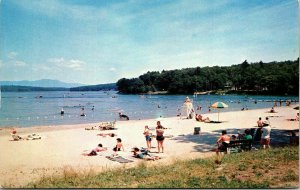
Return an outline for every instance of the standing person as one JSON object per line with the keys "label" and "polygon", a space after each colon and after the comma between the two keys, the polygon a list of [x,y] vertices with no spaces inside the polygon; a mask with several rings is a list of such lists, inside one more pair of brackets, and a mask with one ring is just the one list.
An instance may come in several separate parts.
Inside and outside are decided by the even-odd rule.
{"label": "standing person", "polygon": [[259,120],[257,122],[257,126],[261,128],[262,126],[263,128],[263,122],[261,117],[259,117]]}
{"label": "standing person", "polygon": [[62,108],[60,113],[63,117],[64,113],[64,109]]}
{"label": "standing person", "polygon": [[270,137],[271,129],[270,125],[266,125],[268,126],[264,126],[262,129],[262,133],[261,144],[262,144],[264,149],[266,148],[270,148]]}
{"label": "standing person", "polygon": [[157,121],[156,134],[156,138],[158,145],[158,153],[160,153],[160,149],[162,150],[162,154],[164,152],[163,141],[164,143],[164,138],[163,134],[164,132],[163,127],[160,122],[161,121]]}
{"label": "standing person", "polygon": [[258,119],[257,124],[258,128],[256,130],[254,138],[253,136],[254,140],[259,142],[261,140],[262,128],[264,124],[261,117],[259,117],[259,121]]}
{"label": "standing person", "polygon": [[149,128],[146,124],[144,131],[144,132],[143,135],[144,133],[146,140],[147,148],[150,152],[151,146],[151,140],[152,140],[150,136],[150,133]]}
{"label": "standing person", "polygon": [[228,145],[230,142],[230,136],[227,135],[227,131],[225,129],[224,131],[223,129],[222,134],[217,141],[217,145],[218,145],[217,151],[216,152],[218,156],[219,154],[219,152],[224,151],[226,152],[227,150]]}
{"label": "standing person", "polygon": [[263,122],[263,126],[270,126],[270,122],[268,117],[264,118],[267,119]]}
{"label": "standing person", "polygon": [[79,116],[86,116],[84,112],[84,107],[82,107],[81,110],[81,115]]}

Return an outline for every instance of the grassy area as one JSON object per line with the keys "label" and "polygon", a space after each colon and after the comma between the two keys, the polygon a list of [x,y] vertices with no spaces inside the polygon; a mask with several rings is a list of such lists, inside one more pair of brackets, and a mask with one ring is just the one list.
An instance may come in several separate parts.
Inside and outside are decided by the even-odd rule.
{"label": "grassy area", "polygon": [[28,184],[25,188],[291,188],[298,187],[299,181],[299,164],[298,147],[294,147],[276,148],[268,150],[262,150],[233,154],[225,155],[222,160],[222,164],[216,164],[214,158],[204,159],[198,159],[186,161],[177,161],[169,166],[158,165],[150,167],[146,165],[150,162],[145,162],[133,168],[127,169],[116,169],[102,173],[96,174],[89,172],[85,174],[80,174],[70,169],[66,169],[63,176],[43,178],[40,181]]}

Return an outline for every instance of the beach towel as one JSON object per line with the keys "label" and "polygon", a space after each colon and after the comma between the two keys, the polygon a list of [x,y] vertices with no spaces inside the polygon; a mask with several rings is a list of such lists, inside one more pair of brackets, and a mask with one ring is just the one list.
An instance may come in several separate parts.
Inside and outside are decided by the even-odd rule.
{"label": "beach towel", "polygon": [[112,157],[114,156],[106,156],[107,159],[121,163],[127,163],[134,162],[131,160],[127,159],[120,156]]}

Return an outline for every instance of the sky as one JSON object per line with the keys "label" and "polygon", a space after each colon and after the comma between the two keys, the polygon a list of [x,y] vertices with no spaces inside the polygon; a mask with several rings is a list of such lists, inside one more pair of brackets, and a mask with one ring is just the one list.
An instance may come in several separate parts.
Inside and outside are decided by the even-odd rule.
{"label": "sky", "polygon": [[149,71],[159,71],[192,67],[219,66],[229,66],[239,64],[246,60],[251,63],[260,61],[267,62],[275,61],[294,60],[299,57],[299,13],[297,0],[157,0],[24,0],[0,0],[0,80],[29,80],[50,79],[87,84],[101,84],[115,82],[121,78],[133,78]]}

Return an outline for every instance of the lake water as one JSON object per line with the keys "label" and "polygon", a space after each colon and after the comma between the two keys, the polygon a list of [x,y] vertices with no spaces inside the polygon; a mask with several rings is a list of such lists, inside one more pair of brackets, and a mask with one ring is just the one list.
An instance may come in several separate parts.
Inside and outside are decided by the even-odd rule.
{"label": "lake water", "polygon": [[[0,112],[0,127],[15,126],[19,126],[23,127],[45,125],[75,124],[80,123],[89,123],[105,121],[112,121],[118,118],[118,113],[121,112],[127,115],[132,119],[146,119],[162,117],[172,117],[177,115],[185,99],[186,95],[147,95],[143,96],[137,95],[121,95],[111,91],[107,92],[99,91],[97,92],[8,92],[2,93]],[[249,109],[262,108],[271,108],[274,104],[274,100],[291,100],[298,101],[298,97],[294,96],[253,96],[231,95],[199,95],[195,97],[188,95],[193,102],[196,112],[207,113],[209,105],[217,101],[222,101],[230,106],[222,111],[231,111],[240,110],[244,107]],[[85,118],[80,116],[82,107],[84,107]],[[59,115],[62,108],[65,112],[64,116]],[[201,106],[202,110],[197,110],[197,106]],[[212,109],[211,112],[217,112],[217,110]],[[285,102],[281,105],[285,107]],[[296,104],[294,101],[292,104]]]}

